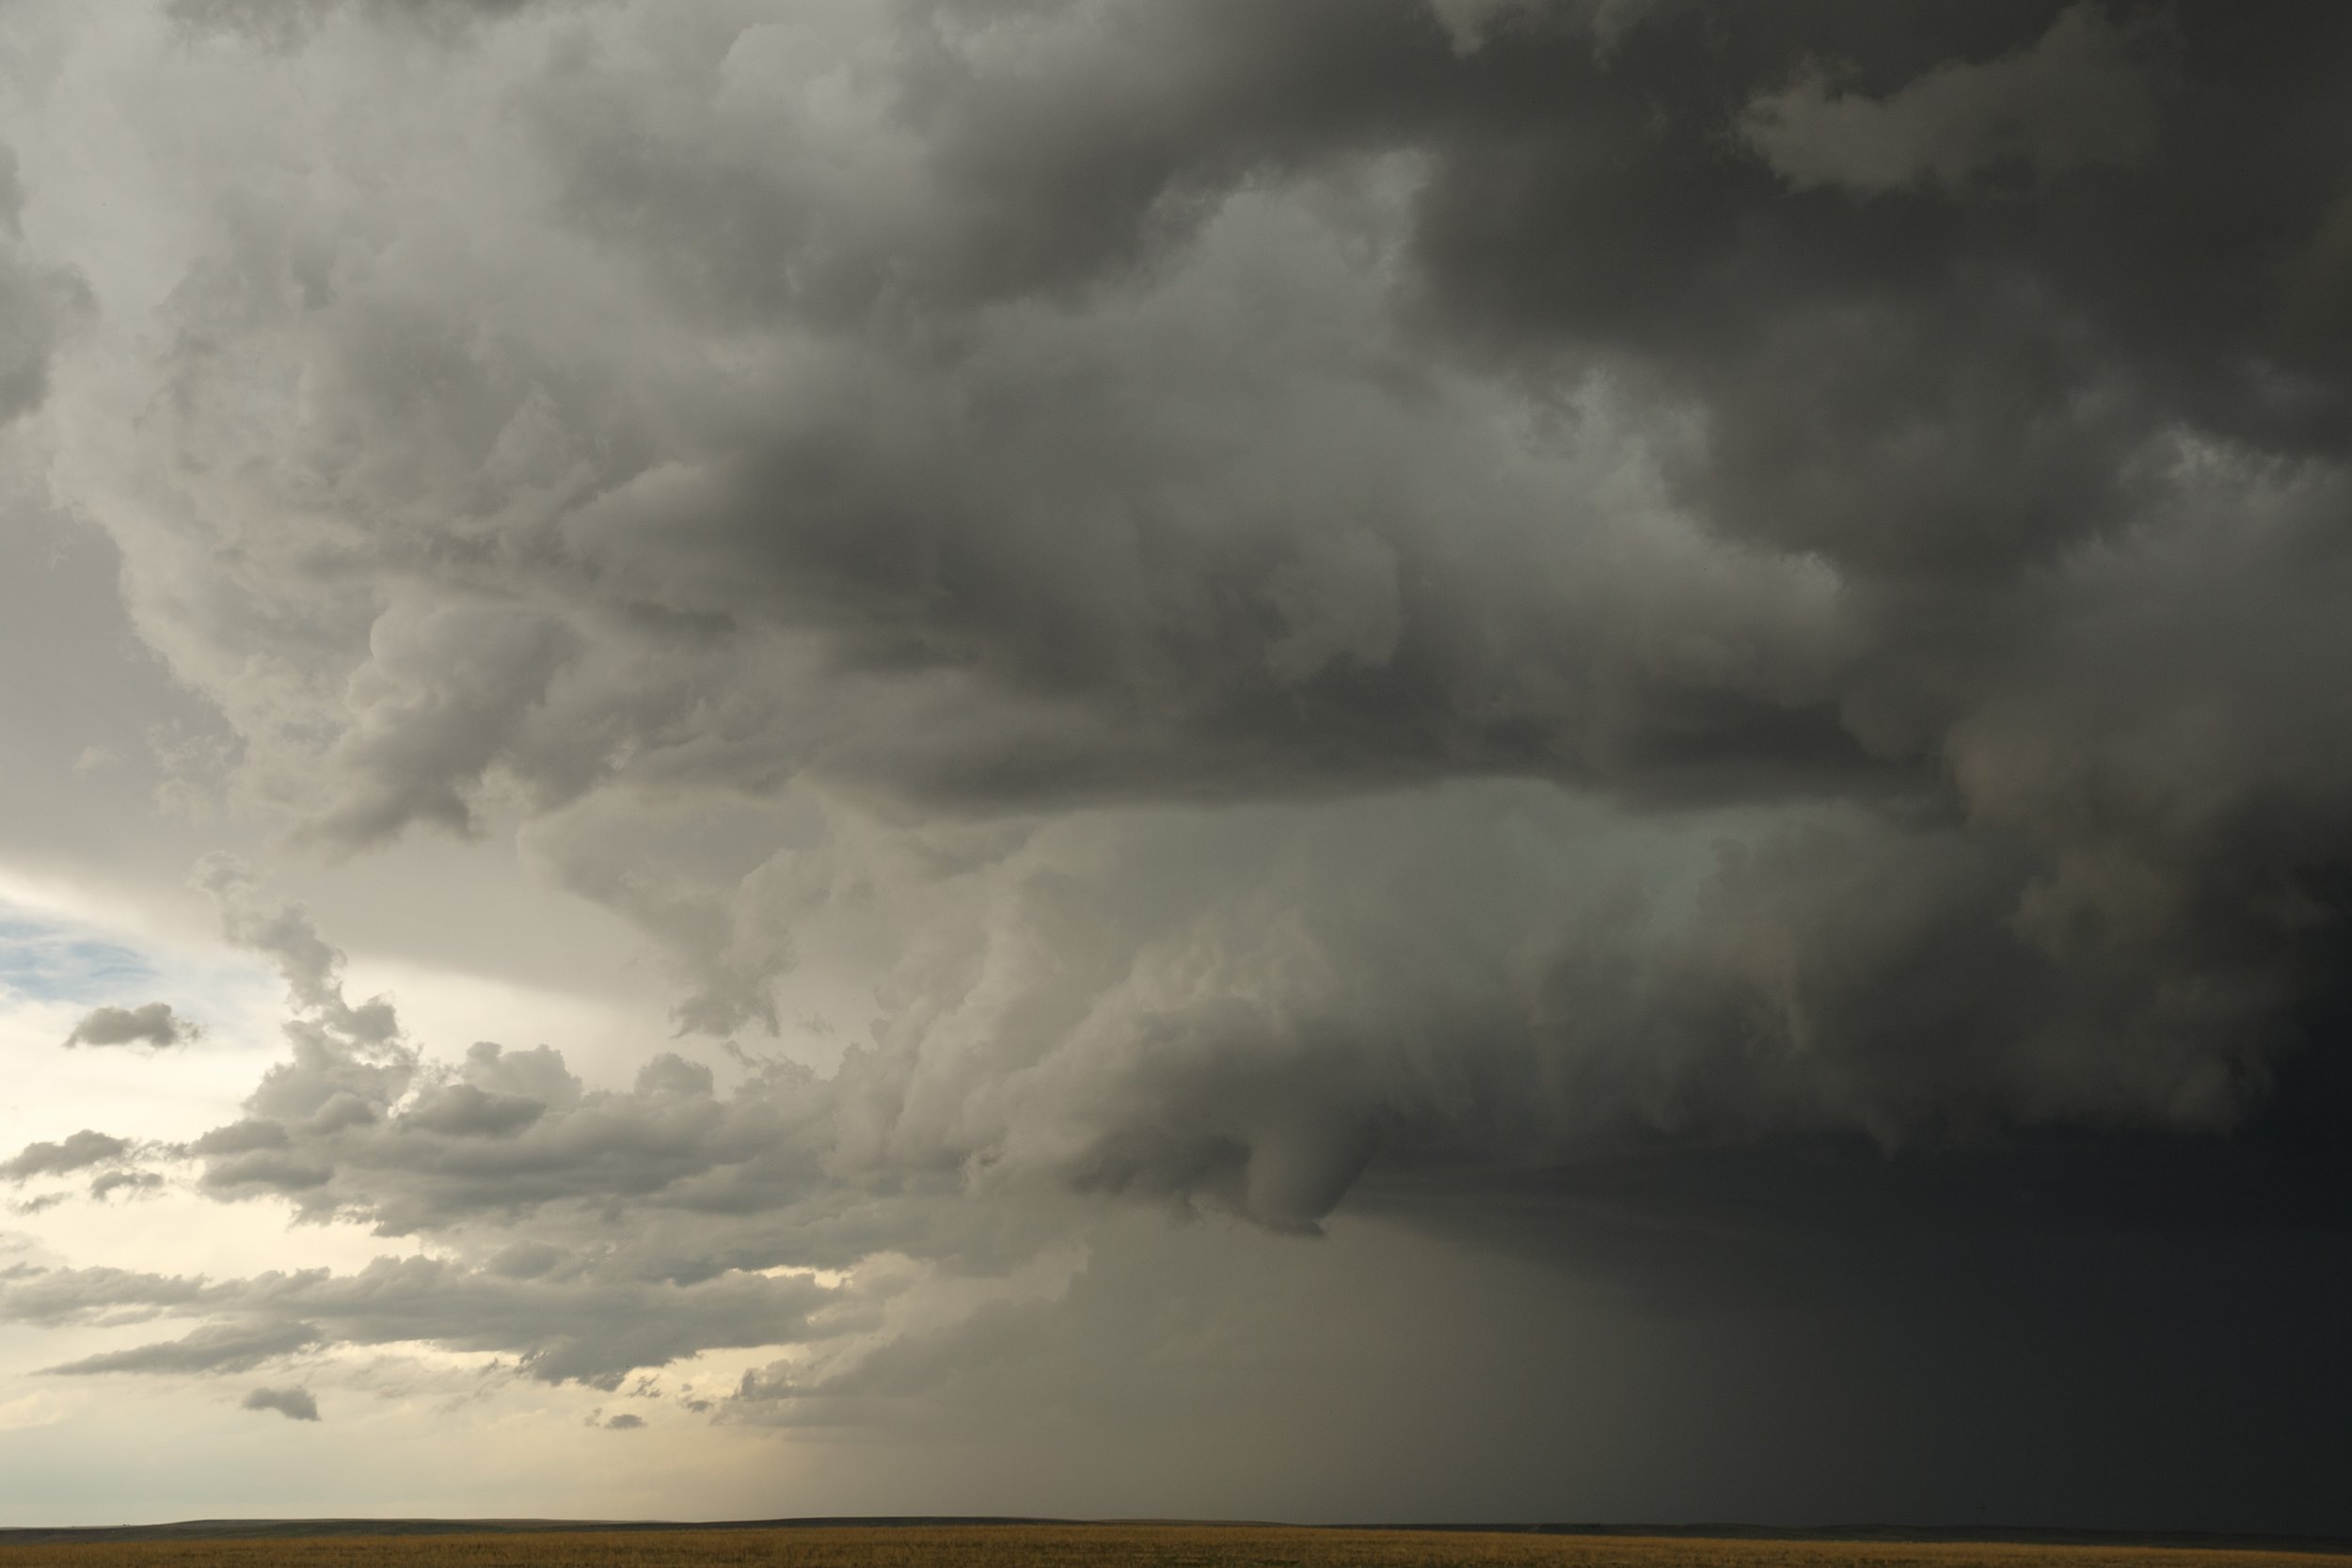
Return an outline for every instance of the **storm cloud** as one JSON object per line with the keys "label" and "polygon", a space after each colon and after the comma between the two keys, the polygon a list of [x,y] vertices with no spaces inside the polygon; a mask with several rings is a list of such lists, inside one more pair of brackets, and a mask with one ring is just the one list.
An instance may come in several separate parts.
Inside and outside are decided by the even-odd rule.
{"label": "storm cloud", "polygon": [[[0,1307],[31,1323],[193,1319],[182,1337],[74,1357],[59,1372],[241,1373],[350,1347],[427,1342],[603,1390],[716,1351],[777,1352],[710,1409],[746,1425],[881,1408],[1055,1361],[1049,1328],[1156,1275],[1056,1263],[1136,1210],[1232,1221],[1283,1247],[1349,1218],[1701,1302],[1773,1248],[1852,1280],[1930,1235],[1983,1240],[1989,1279],[2037,1279],[2046,1235],[2341,1236],[2351,1106],[2344,918],[2352,907],[2352,14],[2198,0],[1719,8],[1688,0],[889,0],[255,5],[180,0],[103,30],[35,6],[68,93],[10,111],[0,293],[31,301],[0,396],[52,492],[110,537],[135,631],[231,736],[186,788],[318,864],[401,854],[433,835],[513,842],[543,885],[617,915],[664,967],[678,1035],[607,1083],[555,1043],[412,1038],[394,996],[347,997],[345,956],[263,868],[220,854],[197,869],[229,942],[278,970],[285,1049],[230,1119],[157,1155],[201,1193],[436,1248],[361,1270],[149,1285],[65,1270],[9,1281]],[[193,1026],[163,1003],[89,1012],[68,1044],[179,1043]],[[0,1165],[17,1181],[119,1163],[130,1139],[86,1131]],[[911,1331],[899,1291],[1064,1273]],[[93,216],[77,130],[101,103],[111,209]]]}

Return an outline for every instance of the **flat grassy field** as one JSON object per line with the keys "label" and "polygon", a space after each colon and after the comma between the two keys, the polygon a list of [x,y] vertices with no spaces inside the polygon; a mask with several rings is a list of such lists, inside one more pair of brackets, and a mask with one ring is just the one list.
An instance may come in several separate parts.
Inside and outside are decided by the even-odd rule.
{"label": "flat grassy field", "polygon": [[2352,1558],[2323,1553],[2100,1545],[1758,1540],[1303,1528],[1247,1526],[1055,1525],[558,1532],[53,1543],[0,1545],[0,1568],[2346,1568]]}

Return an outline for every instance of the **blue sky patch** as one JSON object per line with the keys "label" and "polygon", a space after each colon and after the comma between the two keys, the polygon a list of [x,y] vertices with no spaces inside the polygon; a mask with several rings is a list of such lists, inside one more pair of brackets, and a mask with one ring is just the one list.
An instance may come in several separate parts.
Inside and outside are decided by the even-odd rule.
{"label": "blue sky patch", "polygon": [[117,943],[93,939],[68,928],[15,915],[0,915],[0,985],[20,994],[40,1000],[98,1003],[116,1002],[156,982],[159,973],[139,952]]}

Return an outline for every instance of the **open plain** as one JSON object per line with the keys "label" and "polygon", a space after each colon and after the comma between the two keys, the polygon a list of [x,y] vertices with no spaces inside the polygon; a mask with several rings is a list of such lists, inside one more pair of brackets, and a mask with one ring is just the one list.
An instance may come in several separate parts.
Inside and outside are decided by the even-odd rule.
{"label": "open plain", "polygon": [[901,1526],[723,1529],[539,1530],[450,1534],[336,1534],[263,1538],[0,1540],[4,1568],[2344,1568],[2344,1556],[2320,1552],[2143,1545],[1993,1542],[1754,1539],[1281,1527],[1120,1524]]}

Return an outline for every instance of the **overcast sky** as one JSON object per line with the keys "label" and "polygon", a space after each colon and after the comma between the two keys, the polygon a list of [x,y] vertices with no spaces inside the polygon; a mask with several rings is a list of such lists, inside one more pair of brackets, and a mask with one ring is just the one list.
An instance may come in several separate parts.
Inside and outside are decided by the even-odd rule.
{"label": "overcast sky", "polygon": [[0,40],[0,1524],[334,1513],[724,1516],[929,1512],[1408,1519],[1867,1521],[2352,1530],[2352,7],[2223,0],[8,0]]}

